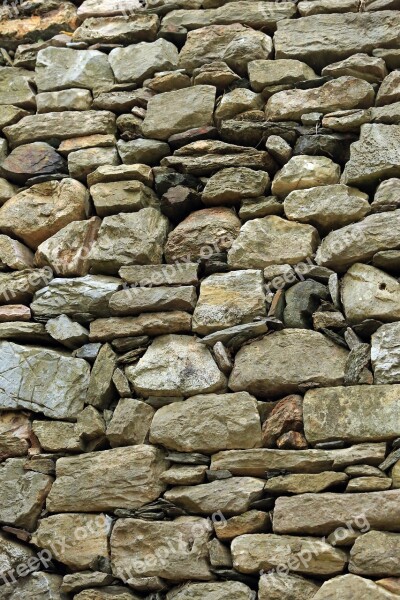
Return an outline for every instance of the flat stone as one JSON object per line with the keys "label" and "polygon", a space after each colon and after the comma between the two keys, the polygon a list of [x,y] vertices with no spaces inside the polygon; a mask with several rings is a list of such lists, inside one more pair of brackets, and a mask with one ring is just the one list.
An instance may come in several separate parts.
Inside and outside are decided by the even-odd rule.
{"label": "flat stone", "polygon": [[85,182],[88,175],[102,165],[118,165],[120,161],[118,153],[116,149],[112,147],[94,147],[83,149],[68,153],[68,169],[70,176],[81,181]]}
{"label": "flat stone", "polygon": [[145,286],[182,285],[196,285],[198,282],[198,265],[195,263],[177,263],[179,264],[161,265],[138,265],[121,267],[119,274],[122,279],[129,284],[137,286]]}
{"label": "flat stone", "polygon": [[218,539],[225,541],[230,541],[240,535],[269,531],[270,527],[270,521],[269,514],[265,512],[257,510],[251,510],[232,517],[219,523],[215,520],[214,527]]}
{"label": "flat stone", "polygon": [[191,315],[181,311],[172,311],[170,312],[144,313],[136,317],[114,317],[97,319],[90,324],[90,340],[94,342],[99,341],[103,342],[136,336],[141,336],[146,335],[157,336],[172,333],[191,333]]}
{"label": "flat stone", "polygon": [[207,334],[229,327],[252,321],[257,317],[266,317],[265,295],[263,287],[263,279],[261,271],[248,270],[246,271],[235,271],[227,273],[220,273],[212,275],[202,281],[200,289],[200,295],[193,316],[192,328],[196,333]]}
{"label": "flat stone", "polygon": [[381,384],[400,383],[400,323],[389,323],[381,326],[372,336],[371,341],[371,358],[374,374],[374,383]]}
{"label": "flat stone", "polygon": [[34,559],[35,555],[34,551],[29,547],[14,540],[14,539],[6,537],[2,532],[0,535],[0,545],[2,557],[1,568],[2,566],[2,579],[3,583],[8,580],[6,577],[6,573],[12,569],[13,571],[21,565],[20,570],[27,563],[34,567],[30,571],[38,570],[40,563],[38,562],[35,568],[35,563]]}
{"label": "flat stone", "polygon": [[339,473],[326,471],[316,474],[292,474],[273,477],[268,480],[265,486],[265,490],[273,494],[279,495],[288,493],[292,494],[315,493],[322,492],[330,488],[346,483],[349,477],[344,473]]}
{"label": "flat stone", "polygon": [[260,218],[271,215],[276,215],[281,216],[283,213],[283,206],[281,200],[274,196],[269,196],[263,197],[244,199],[242,200],[240,209],[238,214],[242,221],[247,221],[256,218]]}
{"label": "flat stone", "polygon": [[20,322],[29,321],[31,317],[31,312],[29,308],[23,305],[19,305],[8,305],[0,307],[0,323],[11,322]]}
{"label": "flat stone", "polygon": [[170,485],[194,485],[203,483],[205,478],[207,467],[206,465],[196,465],[192,466],[180,465],[176,465],[164,472],[161,476],[162,481]]}
{"label": "flat stone", "polygon": [[382,58],[368,56],[368,54],[362,53],[357,53],[344,60],[331,64],[323,68],[321,72],[322,76],[327,76],[340,77],[344,76],[355,77],[362,79],[371,83],[381,83],[387,74],[387,70],[385,62]]}
{"label": "flat stone", "polygon": [[118,82],[133,82],[139,85],[146,79],[150,78],[158,71],[174,70],[177,66],[178,60],[178,50],[172,43],[161,38],[156,41],[150,43],[142,42],[122,48],[117,48],[111,51],[109,58],[111,67]]}
{"label": "flat stone", "polygon": [[209,179],[202,194],[202,202],[207,206],[223,204],[233,205],[244,198],[255,197],[261,196],[265,191],[269,183],[269,177],[267,173],[262,171],[256,171],[246,168],[232,168],[224,169],[218,172]]}
{"label": "flat stone", "polygon": [[61,588],[62,592],[67,593],[77,593],[85,589],[92,587],[101,588],[110,584],[113,583],[114,579],[111,574],[104,573],[97,571],[85,571],[87,572],[73,573],[69,573],[64,575]]}
{"label": "flat stone", "polygon": [[86,19],[74,32],[72,38],[74,42],[84,42],[90,44],[102,43],[113,44],[121,44],[126,45],[145,41],[150,42],[155,41],[159,23],[159,19],[156,15],[136,13],[132,12],[131,14],[109,17],[94,17]]}
{"label": "flat stone", "polygon": [[52,344],[52,338],[47,333],[43,324],[42,323],[13,321],[15,322],[8,322],[0,324],[0,339],[5,340],[10,340],[22,343],[33,344]]}
{"label": "flat stone", "polygon": [[[319,333],[307,330],[295,329],[286,329],[264,337],[243,347],[235,357],[235,364],[229,382],[229,387],[234,391],[245,390],[255,395],[268,398],[299,392],[302,385],[312,384],[324,387],[342,384],[347,353],[344,349]],[[253,356],[257,356],[256,365]]]}
{"label": "flat stone", "polygon": [[75,424],[61,421],[33,421],[32,426],[33,431],[39,441],[41,448],[47,452],[79,452],[81,449],[80,439],[75,431]]}
{"label": "flat stone", "polygon": [[111,446],[111,447],[136,445],[145,443],[155,411],[151,406],[141,401],[130,398],[122,398],[119,401],[112,418],[108,424],[106,434]]}
{"label": "flat stone", "polygon": [[357,596],[366,600],[397,600],[398,594],[389,592],[369,579],[365,579],[355,575],[349,574],[335,578],[325,582],[313,598],[313,600],[351,600]]}
{"label": "flat stone", "polygon": [[212,453],[222,450],[237,448],[252,448],[261,445],[261,433],[259,416],[255,399],[246,392],[240,392],[236,394],[212,394],[201,396],[194,396],[183,402],[177,402],[160,408],[156,413],[152,422],[150,432],[150,442],[156,444],[160,444],[170,449],[182,452],[193,452]]}
{"label": "flat stone", "polygon": [[0,301],[5,304],[22,303],[29,303],[34,293],[44,287],[52,278],[51,269],[25,269],[18,271],[4,272],[0,272]]}
{"label": "flat stone", "polygon": [[215,112],[215,117],[217,121],[223,119],[230,119],[243,112],[255,110],[262,110],[264,107],[264,101],[261,95],[255,93],[250,90],[242,88],[237,88],[225,94],[224,94]]}
{"label": "flat stone", "polygon": [[182,311],[193,312],[197,301],[197,294],[194,286],[176,286],[172,287],[162,286],[152,288],[140,287],[135,287],[117,292],[110,298],[109,304],[112,314],[117,315],[138,315],[145,312],[170,311]]}
{"label": "flat stone", "polygon": [[134,180],[139,181],[148,187],[152,187],[154,182],[154,178],[151,167],[139,163],[138,164],[126,165],[104,165],[97,168],[94,172],[89,175],[87,180],[89,186],[93,186],[99,183],[104,183],[128,181]]}
{"label": "flat stone", "polygon": [[37,113],[60,112],[66,110],[90,110],[92,103],[92,95],[89,90],[77,88],[58,91],[43,92],[36,95]]}
{"label": "flat stone", "polygon": [[13,185],[3,178],[0,178],[0,206],[1,206],[8,200],[17,193],[18,189],[15,185]]}
{"label": "flat stone", "polygon": [[259,585],[259,600],[309,600],[314,597],[319,588],[317,584],[300,576],[291,573],[285,574],[272,573],[263,574],[260,578]]}
{"label": "flat stone", "polygon": [[78,323],[73,322],[67,315],[61,315],[54,319],[50,319],[46,324],[46,331],[50,334],[52,338],[68,348],[75,349],[86,343],[88,340],[89,331],[87,330]]}
{"label": "flat stone", "polygon": [[301,190],[307,188],[313,188],[319,186],[326,186],[338,183],[340,178],[340,167],[330,159],[325,157],[293,156],[276,175],[272,183],[271,190],[273,194],[283,197],[295,190]]}
{"label": "flat stone", "polygon": [[140,181],[133,180],[127,181],[100,183],[91,186],[90,191],[96,210],[97,214],[102,217],[123,212],[135,212],[143,208],[151,206],[157,206],[158,200],[154,192]]}
{"label": "flat stone", "polygon": [[399,519],[398,521],[400,491],[396,490],[348,494],[327,493],[317,494],[304,494],[297,496],[277,498],[275,506],[273,525],[274,532],[278,534],[293,534],[328,535],[338,528],[343,527],[344,523],[350,522],[352,526],[357,528],[353,515],[362,515],[364,522],[361,528],[368,522],[371,529],[399,531]]}
{"label": "flat stone", "polygon": [[2,129],[8,125],[14,124],[18,122],[22,118],[29,115],[29,111],[10,104],[4,104],[0,106],[0,126]]}
{"label": "flat stone", "polygon": [[252,600],[253,596],[252,590],[243,583],[235,581],[218,581],[220,582],[200,583],[192,583],[180,588],[175,588],[168,592],[166,597],[168,600]]}
{"label": "flat stone", "polygon": [[168,144],[159,140],[139,138],[137,139],[128,141],[118,140],[118,150],[124,164],[130,165],[136,163],[142,163],[153,166],[157,165],[162,159],[170,154],[170,148]]}
{"label": "flat stone", "polygon": [[161,396],[174,396],[178,395],[189,396],[202,393],[221,392],[225,390],[226,384],[226,378],[219,370],[206,346],[198,343],[193,337],[181,335],[165,335],[155,339],[144,355],[135,366],[128,366],[125,373],[138,394],[146,396],[156,395]]}
{"label": "flat stone", "polygon": [[139,0],[121,0],[116,2],[116,0],[84,0],[78,10],[78,17],[82,20],[92,17],[112,17],[121,15],[125,16],[130,14],[130,12],[142,8],[140,4]]}
{"label": "flat stone", "polygon": [[363,492],[374,492],[387,490],[392,487],[392,482],[391,478],[380,477],[372,476],[367,476],[363,477],[356,477],[351,479],[348,483],[346,489],[346,493]]}
{"label": "flat stone", "polygon": [[300,82],[317,78],[316,73],[306,64],[298,60],[255,60],[248,63],[248,70],[249,78],[252,89],[256,92],[262,92],[266,87],[278,85],[292,85]]}
{"label": "flat stone", "polygon": [[166,470],[168,466],[161,451],[151,446],[145,445],[138,445],[129,447],[118,448],[85,454],[75,457],[60,458],[57,462],[57,478],[47,499],[47,507],[50,512],[84,512],[108,510],[119,508],[135,509],[155,500],[165,490],[165,486],[159,478],[162,472]]}
{"label": "flat stone", "polygon": [[1,164],[0,169],[3,175],[13,182],[22,185],[30,178],[35,176],[48,175],[55,173],[66,173],[66,165],[65,161],[52,147],[45,143],[41,142],[34,142],[36,143],[20,146],[11,152]]}

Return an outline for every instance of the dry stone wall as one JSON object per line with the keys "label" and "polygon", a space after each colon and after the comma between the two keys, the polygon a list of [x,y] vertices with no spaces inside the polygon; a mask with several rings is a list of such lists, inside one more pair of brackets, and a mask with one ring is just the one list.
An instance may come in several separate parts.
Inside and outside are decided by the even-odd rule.
{"label": "dry stone wall", "polygon": [[75,0],[3,0],[0,15],[0,600],[397,600],[400,596],[400,0]]}

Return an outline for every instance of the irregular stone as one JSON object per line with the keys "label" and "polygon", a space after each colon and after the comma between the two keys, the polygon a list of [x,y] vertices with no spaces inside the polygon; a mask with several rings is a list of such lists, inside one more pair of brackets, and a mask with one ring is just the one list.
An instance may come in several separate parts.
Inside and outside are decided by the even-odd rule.
{"label": "irregular stone", "polygon": [[11,152],[8,156],[1,164],[0,169],[3,175],[15,183],[23,185],[29,178],[42,175],[50,175],[54,173],[66,173],[66,164],[64,159],[50,146],[46,143],[40,142],[34,142],[36,143],[20,146]]}
{"label": "irregular stone", "polygon": [[250,220],[243,225],[238,236],[233,242],[231,248],[228,252],[228,263],[231,268],[240,269],[259,269],[274,264],[297,264],[313,254],[318,245],[319,239],[317,231],[312,226],[289,222],[274,215],[262,218]]}
{"label": "irregular stone", "polygon": [[86,512],[108,510],[119,508],[135,509],[155,500],[165,490],[165,486],[159,478],[162,472],[166,470],[168,465],[164,458],[164,454],[158,449],[148,445],[138,445],[129,447],[119,448],[84,454],[74,457],[61,458],[57,461],[56,472],[57,476],[47,500],[47,509],[51,512]]}
{"label": "irregular stone", "polygon": [[262,92],[265,87],[291,84],[291,85],[308,80],[316,79],[317,75],[308,65],[298,60],[255,60],[248,63],[248,70],[249,78],[252,89],[256,92]]}
{"label": "irregular stone", "polygon": [[181,335],[165,335],[155,339],[150,347],[136,365],[127,367],[126,374],[135,389],[136,393],[146,396],[156,395],[161,396],[173,396],[177,394],[185,396],[192,396],[196,394],[216,392],[223,392],[226,386],[226,378],[218,369],[208,349],[203,344],[198,344],[193,337]]}
{"label": "irregular stone", "polygon": [[85,182],[88,175],[102,165],[118,165],[120,161],[118,153],[115,148],[104,147],[93,147],[91,148],[83,149],[68,153],[68,168],[70,176],[81,181]]}
{"label": "irregular stone", "polygon": [[142,163],[153,166],[157,165],[162,159],[170,154],[170,148],[168,144],[162,141],[141,138],[129,141],[119,140],[118,143],[118,150],[124,164],[130,165],[136,163]]}
{"label": "irregular stone", "polygon": [[370,83],[381,83],[387,74],[387,70],[385,62],[383,59],[375,57],[371,57],[364,53],[357,53],[344,60],[331,64],[323,68],[321,74],[324,76],[343,77],[342,76],[354,77],[365,80]]}
{"label": "irregular stone", "polygon": [[141,401],[128,398],[122,398],[119,401],[112,418],[107,427],[106,435],[110,443],[111,447],[126,446],[145,443],[155,411],[151,406]]}
{"label": "irregular stone", "polygon": [[382,212],[391,210],[395,210],[400,207],[400,179],[393,178],[386,180],[379,184],[375,193],[374,199],[371,205],[372,212]]}
{"label": "irregular stone", "polygon": [[313,598],[313,600],[351,600],[357,596],[366,600],[396,600],[398,596],[387,591],[369,579],[365,579],[355,575],[350,574],[335,578],[325,582]]}
{"label": "irregular stone", "polygon": [[113,583],[114,579],[111,574],[104,573],[97,571],[89,571],[85,572],[64,574],[61,591],[65,593],[77,593],[87,588],[108,586],[109,584]]}
{"label": "irregular stone", "polygon": [[0,325],[0,339],[18,341],[16,342],[31,344],[35,343],[38,344],[52,344],[52,338],[47,333],[43,324],[42,323],[26,322],[16,322],[4,323]]}
{"label": "irregular stone", "polygon": [[129,284],[142,287],[145,286],[182,285],[196,285],[198,282],[198,265],[195,263],[177,263],[179,264],[161,265],[138,265],[121,267],[119,274],[122,279]]}
{"label": "irregular stone", "polygon": [[173,311],[169,312],[144,313],[136,317],[114,317],[102,319],[97,319],[90,324],[90,341],[115,341],[121,338],[127,338],[131,336],[139,336],[146,335],[157,336],[169,333],[191,333],[191,315],[187,313],[179,311]]}
{"label": "irregular stone", "polygon": [[159,22],[159,18],[155,15],[131,12],[132,13],[119,16],[107,17],[94,17],[86,19],[74,32],[72,38],[74,42],[84,42],[90,44],[102,43],[113,44],[121,44],[126,45],[145,41],[148,42],[153,42],[156,38]]}
{"label": "irregular stone", "polygon": [[382,587],[386,590],[395,594],[399,595],[399,578],[383,578],[385,579],[381,579],[376,582],[378,585]]}
{"label": "irregular stone", "polygon": [[290,395],[276,403],[263,424],[262,431],[262,439],[264,447],[274,447],[278,438],[284,433],[288,431],[302,431],[303,427],[302,397],[298,395]]}
{"label": "irregular stone", "polygon": [[242,200],[239,212],[239,216],[243,221],[247,221],[251,219],[272,215],[277,215],[279,216],[283,214],[283,206],[281,201],[276,196],[268,196],[266,197],[251,198]]}
{"label": "irregular stone", "polygon": [[266,116],[268,120],[277,121],[284,121],[291,120],[298,121],[303,114],[317,112],[325,114],[338,110],[342,110],[358,108],[368,108],[373,105],[375,94],[372,85],[365,81],[354,77],[340,77],[322,85],[321,87],[304,90],[300,89],[284,90],[273,95],[266,104]]}
{"label": "irregular stone", "polygon": [[285,574],[280,574],[273,572],[261,575],[259,583],[259,600],[311,600],[320,587],[317,584],[300,576],[291,573]]}
{"label": "irregular stone", "polygon": [[215,119],[230,119],[237,115],[246,111],[257,110],[262,110],[264,107],[264,102],[262,96],[244,88],[236,88],[223,96],[215,112]]}
{"label": "irregular stone", "polygon": [[140,598],[125,587],[121,586],[116,586],[107,586],[104,588],[87,589],[82,591],[74,597],[77,600],[137,600]]}
{"label": "irregular stone", "polygon": [[312,329],[312,319],[315,312],[322,300],[327,300],[329,294],[326,286],[311,279],[309,280],[301,281],[292,286],[286,291],[285,296],[286,306],[283,313],[283,319],[286,327],[305,329]]}
{"label": "irregular stone", "polygon": [[207,85],[214,85],[218,91],[222,91],[234,82],[239,80],[241,78],[232,71],[224,61],[215,60],[205,64],[198,68],[194,69],[193,74],[193,83],[196,85],[206,84]]}
{"label": "irregular stone", "polygon": [[376,101],[376,106],[382,106],[396,102],[400,100],[400,84],[399,73],[396,71],[392,71],[383,81],[381,85],[377,94]]}
{"label": "irregular stone", "polygon": [[[290,560],[290,570],[296,573],[314,575],[336,575],[342,572],[347,562],[347,556],[342,550],[334,548],[326,542],[307,537],[286,536],[270,534],[242,535],[234,539],[231,546],[234,568],[240,572],[247,573],[255,573],[261,570],[268,570],[276,568],[282,564],[286,565]],[[312,548],[312,557],[306,562],[302,559],[305,552],[309,552]]]}
{"label": "irregular stone", "polygon": [[0,307],[0,323],[19,321],[20,322],[25,321],[29,321],[31,317],[31,312],[29,308],[23,305],[19,305],[6,305]]}
{"label": "irregular stone", "polygon": [[26,564],[31,572],[40,568],[40,562],[37,558],[35,561],[35,554],[33,550],[25,545],[18,542],[11,538],[6,537],[2,532],[0,535],[1,561],[1,574],[2,584],[8,581],[6,574],[17,569],[17,573],[21,570],[23,571]]}
{"label": "irregular stone", "polygon": [[392,482],[391,478],[380,477],[370,476],[365,477],[356,477],[350,480],[347,485],[346,489],[346,493],[363,492],[371,492],[382,491],[387,490],[392,487]]}
{"label": "irregular stone", "polygon": [[[19,600],[19,598],[28,597],[42,600],[50,598],[57,600],[62,600],[62,596],[60,591],[63,577],[54,573],[36,572],[30,573],[32,574],[21,578],[16,582],[15,577],[14,580],[8,581],[8,585],[0,587],[0,596],[1,600]],[[41,551],[41,558],[34,560],[40,562],[44,568],[48,568],[50,564],[50,559],[47,551]],[[29,573],[29,566],[25,565],[23,570],[24,574]]]}
{"label": "irregular stone", "polygon": [[197,301],[197,294],[194,286],[177,286],[173,287],[161,286],[152,288],[140,287],[134,287],[130,289],[125,289],[115,293],[110,299],[109,304],[112,313],[116,315],[138,315],[145,312],[170,311],[182,311],[193,312]]}
{"label": "irregular stone", "polygon": [[172,485],[194,485],[203,483],[205,478],[207,467],[206,465],[196,465],[192,466],[180,465],[176,465],[164,472],[161,476],[161,480],[167,484]]}
{"label": "irregular stone", "polygon": [[151,188],[154,182],[154,178],[152,170],[149,166],[142,164],[134,164],[132,165],[121,165],[115,166],[111,165],[101,166],[88,176],[88,185],[93,186],[99,183],[106,183],[126,181],[136,180]]}
{"label": "irregular stone", "polygon": [[[266,397],[273,397],[299,392],[302,386],[312,383],[324,387],[343,384],[344,368],[347,352],[319,333],[307,330],[287,330],[276,332],[259,340],[245,346],[236,355],[234,368],[230,377],[229,386],[233,391],[245,390],[257,396]],[[257,356],[257,366],[254,362],[254,352]]]}
{"label": "irregular stone", "polygon": [[47,452],[79,452],[81,448],[80,442],[78,436],[75,431],[75,426],[73,423],[49,421],[33,421],[32,428],[35,435],[36,435],[43,450]]}
{"label": "irregular stone", "polygon": [[262,171],[256,171],[246,168],[232,168],[224,169],[218,172],[209,179],[202,194],[202,202],[207,206],[225,204],[232,205],[244,198],[255,197],[261,196],[265,191],[269,183],[269,177],[267,173]]}
{"label": "irregular stone", "polygon": [[11,269],[22,270],[33,267],[33,254],[28,248],[19,242],[5,235],[0,235],[0,265],[3,267],[7,267]]}
{"label": "irregular stone", "polygon": [[17,193],[18,189],[17,187],[9,183],[6,179],[0,178],[0,206],[1,206],[8,200]]}
{"label": "irregular stone", "polygon": [[135,212],[143,208],[151,206],[157,207],[158,199],[152,190],[139,181],[131,180],[133,181],[125,181],[95,184],[89,189],[98,215],[102,217],[123,212]]}
{"label": "irregular stone", "polygon": [[117,356],[109,344],[105,343],[101,348],[97,356],[91,372],[89,384],[87,392],[86,402],[100,409],[108,408],[109,404],[115,399],[116,391],[112,381],[113,374],[116,366]]}
{"label": "irregular stone", "polygon": [[36,97],[37,113],[58,112],[66,110],[90,110],[92,103],[92,93],[88,90],[76,88],[71,89],[51,92],[45,92],[37,94]]}
{"label": "irregular stone", "polygon": [[117,2],[114,0],[85,0],[80,6],[77,13],[80,19],[83,20],[92,17],[112,17],[121,15],[126,16],[130,14],[130,11],[134,11],[141,8],[139,0],[121,0]]}
{"label": "irregular stone", "polygon": [[88,340],[89,331],[79,324],[74,322],[66,315],[61,315],[54,319],[50,319],[46,324],[46,331],[50,334],[52,338],[68,348],[75,349],[86,343]]}
{"label": "irregular stone", "polygon": [[164,493],[164,498],[191,513],[206,515],[212,515],[215,511],[216,507],[225,515],[232,515],[239,514],[249,509],[252,502],[258,500],[262,497],[264,485],[264,481],[259,479],[243,477],[239,478],[233,477],[228,479],[195,486],[179,486],[171,489]]}
{"label": "irregular stone", "polygon": [[128,46],[124,48],[116,48],[112,50],[109,56],[109,61],[117,82],[133,82],[139,85],[146,79],[150,78],[158,71],[174,70],[177,66],[178,60],[178,50],[172,43],[161,38],[156,41],[150,43],[144,42]]}
{"label": "irregular stone", "polygon": [[344,473],[338,473],[326,471],[316,474],[292,474],[281,476],[276,476],[268,480],[265,486],[265,490],[271,493],[279,495],[288,493],[292,494],[315,493],[322,492],[330,488],[346,483],[349,477]]}
{"label": "irregular stone", "polygon": [[371,358],[374,374],[374,384],[381,384],[400,383],[400,323],[389,323],[381,326],[372,336],[371,341]]}
{"label": "irregular stone", "polygon": [[218,539],[225,541],[230,541],[240,535],[251,533],[256,533],[262,531],[268,531],[270,528],[270,518],[268,513],[256,510],[250,510],[240,515],[234,516],[226,520],[220,522],[216,521],[214,523],[214,528]]}
{"label": "irregular stone", "polygon": [[192,583],[180,588],[176,588],[167,593],[166,600],[233,600],[251,600],[253,597],[253,593],[249,587],[242,583],[237,581],[218,581],[220,582],[202,583]]}
{"label": "irregular stone", "polygon": [[232,564],[230,549],[228,548],[218,540],[214,538],[208,543],[208,547],[210,556],[210,563],[212,567],[216,568],[220,567],[224,567],[231,568]]}
{"label": "irregular stone", "polygon": [[0,105],[0,124],[1,130],[8,125],[14,124],[24,117],[30,115],[29,111],[23,109],[9,104]]}
{"label": "irregular stone", "polygon": [[261,439],[260,420],[255,399],[245,392],[234,394],[213,394],[201,396],[195,396],[183,402],[177,402],[160,408],[156,413],[152,422],[150,432],[150,442],[156,444],[160,444],[170,449],[185,452],[200,452],[208,454],[221,450],[237,448],[252,448],[261,445]]}
{"label": "irregular stone", "polygon": [[100,412],[95,409],[94,407],[89,405],[84,408],[84,410],[79,413],[77,417],[77,421],[75,425],[75,430],[80,439],[85,443],[104,436],[106,431],[104,419]]}

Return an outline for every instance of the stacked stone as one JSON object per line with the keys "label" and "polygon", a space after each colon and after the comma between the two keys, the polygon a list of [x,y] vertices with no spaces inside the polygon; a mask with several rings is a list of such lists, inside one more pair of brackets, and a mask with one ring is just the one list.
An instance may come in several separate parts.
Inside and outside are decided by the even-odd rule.
{"label": "stacked stone", "polygon": [[0,600],[381,600],[400,597],[400,0],[149,0],[19,1],[0,6]]}

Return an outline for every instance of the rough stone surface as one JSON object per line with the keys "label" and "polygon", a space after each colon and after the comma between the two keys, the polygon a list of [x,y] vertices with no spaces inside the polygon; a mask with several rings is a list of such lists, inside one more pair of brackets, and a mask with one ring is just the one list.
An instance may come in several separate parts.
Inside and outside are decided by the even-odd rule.
{"label": "rough stone surface", "polygon": [[400,348],[400,323],[391,323],[383,325],[372,335],[371,357],[374,373],[374,383],[379,384],[400,383],[400,358],[399,354]]}

